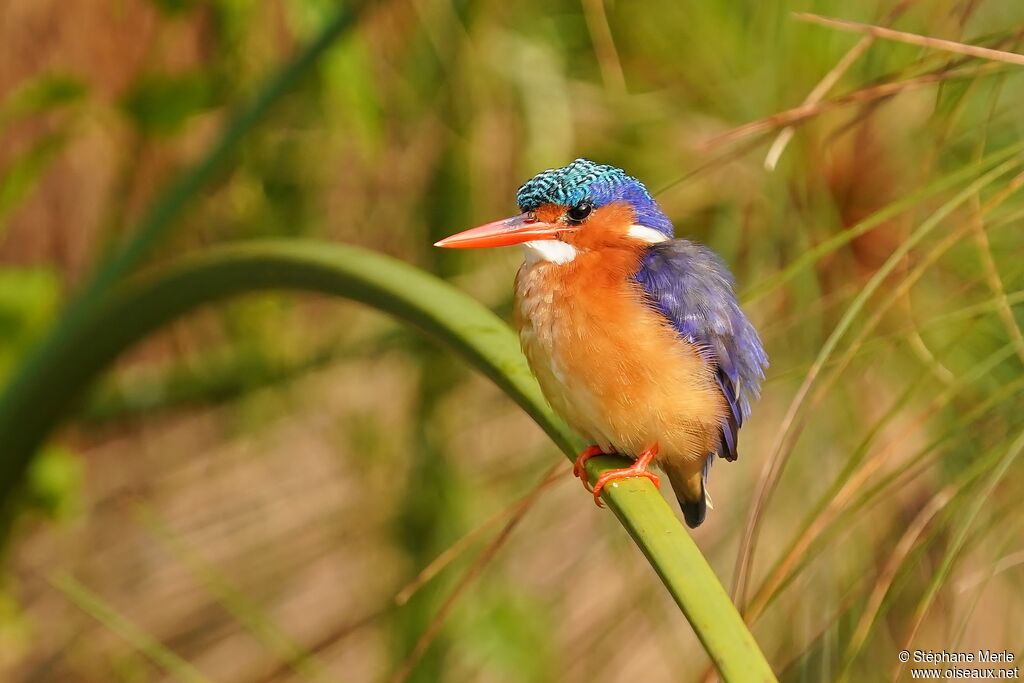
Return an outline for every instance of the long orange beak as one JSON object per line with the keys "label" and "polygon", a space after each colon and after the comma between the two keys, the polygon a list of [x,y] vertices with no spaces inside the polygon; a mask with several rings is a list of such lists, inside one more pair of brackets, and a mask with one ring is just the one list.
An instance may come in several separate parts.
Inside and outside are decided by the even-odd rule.
{"label": "long orange beak", "polygon": [[493,222],[458,233],[436,242],[434,246],[449,248],[473,248],[506,246],[534,240],[555,239],[558,233],[568,229],[564,226],[539,221],[529,214],[525,214]]}

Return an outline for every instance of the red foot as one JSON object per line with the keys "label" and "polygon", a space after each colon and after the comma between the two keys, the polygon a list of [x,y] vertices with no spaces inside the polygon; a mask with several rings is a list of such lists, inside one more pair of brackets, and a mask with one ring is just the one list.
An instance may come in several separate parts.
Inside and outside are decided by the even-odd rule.
{"label": "red foot", "polygon": [[575,461],[573,469],[573,475],[581,479],[585,487],[589,490],[589,484],[585,470],[585,465],[586,461],[593,457],[605,454],[598,446],[590,446],[582,451]]}
{"label": "red foot", "polygon": [[654,444],[642,452],[635,462],[630,467],[608,471],[601,475],[595,483],[592,490],[595,502],[599,507],[603,507],[600,497],[603,488],[610,482],[620,479],[640,477],[645,477],[651,480],[655,487],[660,489],[660,478],[648,469],[649,465],[658,452],[658,445]]}

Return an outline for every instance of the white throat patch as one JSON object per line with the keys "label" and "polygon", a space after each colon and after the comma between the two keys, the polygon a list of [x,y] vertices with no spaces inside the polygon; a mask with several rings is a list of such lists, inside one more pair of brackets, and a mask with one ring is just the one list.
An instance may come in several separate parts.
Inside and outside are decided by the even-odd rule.
{"label": "white throat patch", "polygon": [[536,240],[523,243],[527,262],[534,262],[541,260],[560,265],[568,264],[576,258],[577,250],[571,244],[558,240]]}
{"label": "white throat patch", "polygon": [[[523,243],[525,249],[526,261],[530,263],[541,261],[562,265],[572,262],[577,255],[578,251],[573,245],[559,240],[535,240]],[[668,241],[670,238],[655,229],[640,225],[631,225],[628,230],[627,235],[632,238],[650,244],[654,244]]]}

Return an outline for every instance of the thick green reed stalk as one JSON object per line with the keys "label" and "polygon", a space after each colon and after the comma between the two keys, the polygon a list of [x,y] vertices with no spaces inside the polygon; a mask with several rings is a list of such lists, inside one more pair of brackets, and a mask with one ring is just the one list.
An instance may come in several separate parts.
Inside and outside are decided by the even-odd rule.
{"label": "thick green reed stalk", "polygon": [[[403,320],[448,347],[496,383],[536,421],[571,460],[582,445],[548,407],[521,354],[514,332],[490,310],[441,280],[408,264],[358,248],[311,241],[282,240],[255,242],[212,249],[161,272],[127,284],[115,292],[52,357],[22,414],[32,416],[22,424],[1,423],[0,442],[8,444],[13,436],[25,453],[34,452],[72,408],[75,400],[126,349],[169,321],[195,308],[236,294],[269,289],[287,289],[326,293],[358,301]],[[725,682],[776,681],[769,665],[717,577],[670,507],[647,479],[627,480],[605,490],[605,501],[641,549],[693,627]],[[605,470],[622,465],[620,458],[603,457],[590,460],[588,472],[592,479]],[[10,486],[0,492],[2,502],[12,494]]]}

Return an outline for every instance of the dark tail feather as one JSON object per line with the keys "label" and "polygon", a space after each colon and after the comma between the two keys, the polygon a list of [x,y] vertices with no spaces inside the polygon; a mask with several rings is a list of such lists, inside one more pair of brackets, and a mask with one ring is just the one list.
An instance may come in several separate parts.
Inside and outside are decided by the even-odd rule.
{"label": "dark tail feather", "polygon": [[704,522],[708,508],[705,482],[712,457],[708,457],[702,471],[691,474],[676,468],[670,463],[665,463],[664,468],[668,476],[681,507],[686,524],[691,528],[696,528]]}
{"label": "dark tail feather", "polygon": [[679,500],[686,524],[690,528],[697,528],[704,522],[707,510],[707,499],[704,484],[703,477],[701,477],[700,488],[700,495],[699,500],[695,501],[688,500],[680,496]]}

